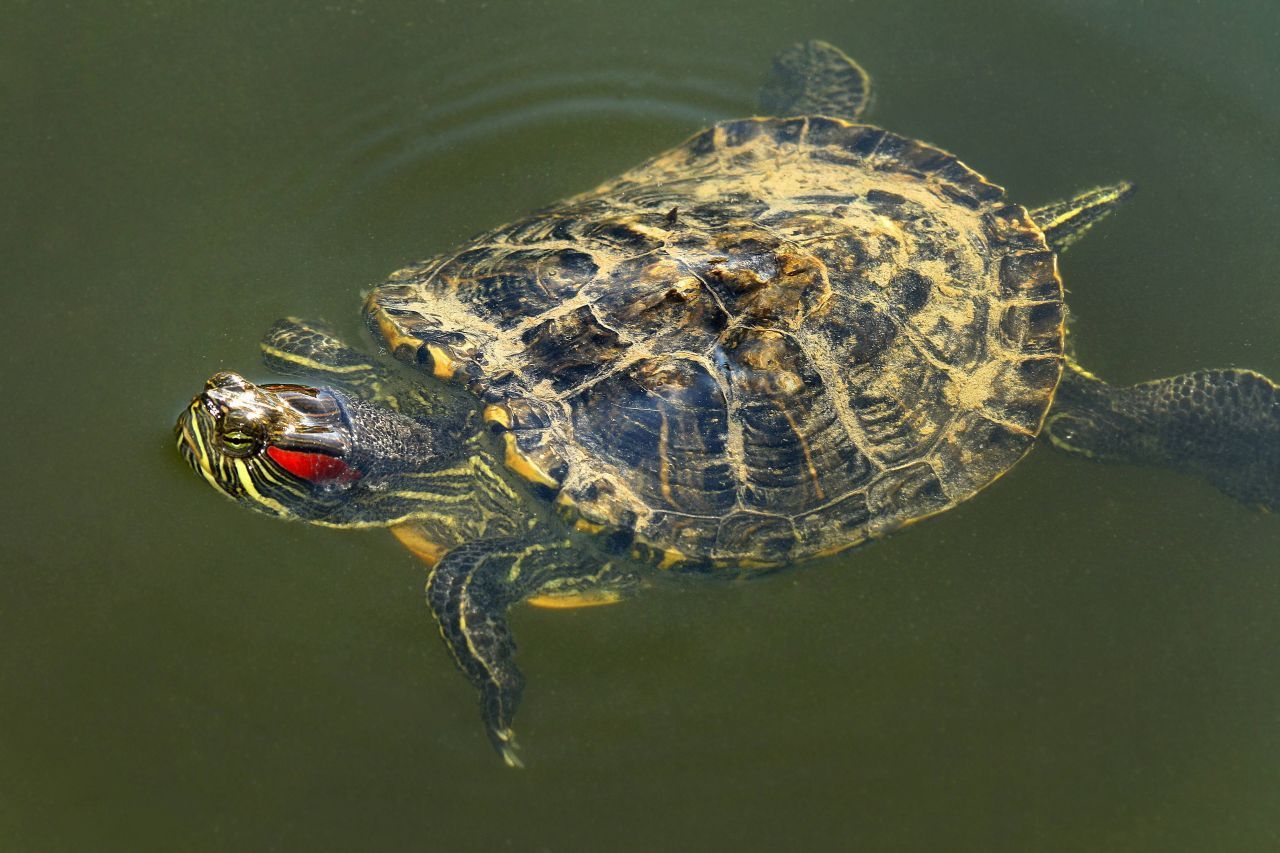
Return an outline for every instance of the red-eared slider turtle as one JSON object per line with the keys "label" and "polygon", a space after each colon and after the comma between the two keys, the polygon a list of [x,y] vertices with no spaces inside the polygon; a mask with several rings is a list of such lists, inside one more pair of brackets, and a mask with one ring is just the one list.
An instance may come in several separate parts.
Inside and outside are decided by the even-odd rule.
{"label": "red-eared slider turtle", "polygon": [[663,571],[744,574],[838,552],[955,506],[990,484],[1027,453],[1045,425],[1054,445],[1082,456],[1165,465],[1201,475],[1243,502],[1267,506],[1280,500],[1280,395],[1269,379],[1241,370],[1204,371],[1127,388],[1107,386],[1064,356],[1064,306],[1055,256],[1131,192],[1123,183],[1029,211],[948,152],[858,121],[870,91],[867,75],[834,47],[814,41],[782,52],[761,97],[762,117],[722,122],[612,181],[393,274],[364,304],[369,326],[396,358],[422,372],[398,373],[337,340],[320,325],[291,319],[275,325],[263,344],[269,367],[324,379],[327,385],[254,385],[234,373],[216,374],[178,421],[178,444],[191,465],[220,491],[261,511],[333,527],[388,526],[432,565],[427,599],[455,661],[480,691],[486,729],[508,764],[517,763],[511,722],[522,690],[504,614],[519,601],[564,606],[608,601]]}

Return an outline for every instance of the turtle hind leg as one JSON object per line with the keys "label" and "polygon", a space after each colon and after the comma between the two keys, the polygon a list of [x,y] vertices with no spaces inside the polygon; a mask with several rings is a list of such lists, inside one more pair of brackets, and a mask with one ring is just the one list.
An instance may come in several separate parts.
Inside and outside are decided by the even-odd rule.
{"label": "turtle hind leg", "polygon": [[1157,465],[1202,477],[1228,495],[1248,505],[1271,511],[1280,507],[1280,387],[1258,372],[1234,369],[1208,369],[1127,387],[1113,387],[1070,362],[1044,430],[1055,448],[1098,460]]}
{"label": "turtle hind leg", "polygon": [[1043,231],[1050,249],[1059,254],[1067,249],[1096,223],[1113,212],[1136,192],[1134,185],[1126,180],[1113,185],[1098,187],[1081,193],[1071,198],[1043,206],[1028,212],[1031,218]]}
{"label": "turtle hind leg", "polygon": [[812,40],[787,47],[775,56],[771,73],[759,92],[758,105],[762,114],[777,116],[824,115],[856,122],[868,106],[871,94],[870,76],[853,60],[837,48],[823,41]]}

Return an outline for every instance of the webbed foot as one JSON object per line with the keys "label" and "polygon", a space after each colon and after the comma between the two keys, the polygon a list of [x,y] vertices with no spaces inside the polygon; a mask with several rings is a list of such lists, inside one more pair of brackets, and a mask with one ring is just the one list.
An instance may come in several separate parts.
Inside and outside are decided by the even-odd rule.
{"label": "webbed foot", "polygon": [[1265,510],[1280,510],[1280,386],[1253,370],[1209,369],[1125,387],[1111,386],[1069,361],[1054,406],[1045,424],[1045,433],[1056,448],[1098,460],[1158,465],[1201,477],[1240,502]]}

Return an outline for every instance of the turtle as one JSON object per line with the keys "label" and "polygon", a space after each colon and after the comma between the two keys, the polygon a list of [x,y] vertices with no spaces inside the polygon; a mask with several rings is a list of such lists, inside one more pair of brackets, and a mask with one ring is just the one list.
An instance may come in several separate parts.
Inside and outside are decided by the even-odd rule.
{"label": "turtle", "polygon": [[507,765],[521,766],[512,722],[524,687],[506,614],[518,602],[560,608],[612,603],[664,577],[750,577],[840,553],[965,502],[1013,467],[1043,435],[1055,448],[1087,459],[1165,466],[1199,476],[1246,504],[1269,509],[1280,502],[1280,388],[1260,373],[1239,369],[1205,370],[1121,388],[1079,366],[1069,345],[1058,255],[1134,193],[1123,181],[1029,210],[949,152],[861,121],[872,90],[867,72],[835,46],[812,40],[780,52],[759,95],[759,116],[720,122],[616,178],[394,273],[366,295],[363,315],[387,361],[343,341],[322,323],[292,317],[275,323],[261,345],[269,369],[306,382],[255,384],[237,373],[219,372],[181,414],[175,432],[182,455],[219,492],[264,513],[336,528],[389,527],[429,568],[426,599],[452,657],[478,691],[485,730]]}

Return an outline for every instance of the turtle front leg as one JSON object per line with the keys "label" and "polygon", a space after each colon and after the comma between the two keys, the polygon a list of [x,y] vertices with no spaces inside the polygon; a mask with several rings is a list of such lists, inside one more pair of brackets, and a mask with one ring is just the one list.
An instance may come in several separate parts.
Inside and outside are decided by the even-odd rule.
{"label": "turtle front leg", "polygon": [[260,344],[264,362],[270,369],[283,374],[323,380],[354,392],[363,399],[382,401],[398,409],[397,400],[384,398],[379,392],[388,379],[388,371],[365,354],[346,344],[321,323],[291,317],[279,320],[268,330]]}
{"label": "turtle front leg", "polygon": [[466,543],[447,553],[434,568],[427,583],[427,601],[437,621],[443,638],[459,667],[480,692],[481,715],[493,745],[509,767],[522,767],[512,726],[525,680],[513,661],[516,645],[506,622],[508,607],[573,578],[585,583],[610,585],[611,569],[566,539],[554,540],[535,537],[494,537]]}
{"label": "turtle front leg", "polygon": [[282,374],[323,381],[346,390],[365,400],[378,403],[412,417],[430,419],[434,423],[459,423],[457,429],[461,431],[466,419],[459,416],[455,406],[433,389],[419,382],[407,381],[391,369],[340,339],[322,323],[290,317],[279,320],[268,330],[260,344],[264,362],[269,368]]}

